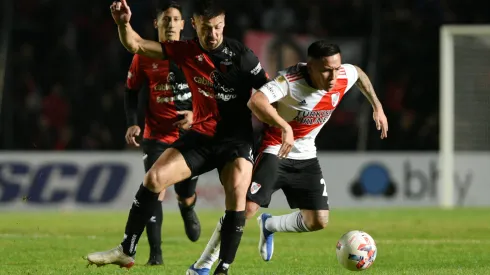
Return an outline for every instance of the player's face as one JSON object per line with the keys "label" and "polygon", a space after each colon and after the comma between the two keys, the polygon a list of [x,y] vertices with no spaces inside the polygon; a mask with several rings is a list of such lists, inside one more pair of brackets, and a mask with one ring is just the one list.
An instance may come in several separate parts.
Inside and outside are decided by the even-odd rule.
{"label": "player's face", "polygon": [[197,33],[201,46],[206,50],[212,50],[218,47],[222,43],[223,39],[223,32],[225,24],[225,15],[223,14],[212,18],[208,18],[201,16],[193,16],[193,26]]}
{"label": "player's face", "polygon": [[158,31],[159,39],[161,42],[169,40],[173,41],[174,40],[180,40],[180,33],[184,28],[184,21],[181,14],[178,9],[174,8],[169,8],[160,14],[157,19],[154,20],[154,24]]}
{"label": "player's face", "polygon": [[315,88],[320,89],[327,91],[331,90],[334,86],[336,82],[338,75],[339,70],[341,66],[341,54],[335,54],[335,55],[324,57],[320,59],[316,59],[310,58],[308,62],[308,71],[310,75],[312,81]]}

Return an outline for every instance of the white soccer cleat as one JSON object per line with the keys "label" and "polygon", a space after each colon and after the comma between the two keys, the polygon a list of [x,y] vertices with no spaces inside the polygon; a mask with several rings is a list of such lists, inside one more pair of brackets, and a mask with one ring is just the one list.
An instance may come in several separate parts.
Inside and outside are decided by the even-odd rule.
{"label": "white soccer cleat", "polygon": [[86,258],[90,265],[94,264],[98,267],[110,264],[118,265],[122,268],[131,268],[134,264],[134,259],[124,253],[121,245],[117,246],[117,247],[107,251],[100,252],[96,252],[89,254]]}
{"label": "white soccer cleat", "polygon": [[272,257],[274,248],[274,239],[273,232],[271,232],[265,228],[265,223],[268,218],[272,217],[272,215],[266,213],[262,213],[257,219],[258,222],[260,235],[259,236],[259,243],[258,245],[259,253],[264,261],[270,261]]}

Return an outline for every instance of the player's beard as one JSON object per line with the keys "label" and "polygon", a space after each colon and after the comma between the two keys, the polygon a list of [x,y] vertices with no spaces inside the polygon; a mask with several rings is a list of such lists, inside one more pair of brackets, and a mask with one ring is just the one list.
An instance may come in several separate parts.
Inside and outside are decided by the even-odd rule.
{"label": "player's beard", "polygon": [[171,31],[167,31],[166,33],[165,31],[165,36],[164,36],[166,40],[175,41],[175,40],[179,40],[178,37],[178,33],[176,32]]}
{"label": "player's beard", "polygon": [[221,44],[223,40],[223,36],[218,36],[217,38],[211,37],[206,37],[204,40],[205,43],[203,44],[205,45],[207,50],[213,50],[219,47]]}

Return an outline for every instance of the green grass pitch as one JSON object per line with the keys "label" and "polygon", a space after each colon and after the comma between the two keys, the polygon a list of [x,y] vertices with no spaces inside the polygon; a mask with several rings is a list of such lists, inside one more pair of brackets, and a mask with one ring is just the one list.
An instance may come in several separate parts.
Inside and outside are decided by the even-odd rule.
{"label": "green grass pitch", "polygon": [[[410,209],[373,209],[335,210],[331,212],[329,226],[323,231],[303,234],[287,233],[276,234],[274,256],[271,262],[262,262],[257,250],[258,228],[255,219],[248,224],[235,262],[229,274],[285,274],[289,275],[346,274],[351,273],[338,265],[335,253],[335,246],[338,239],[345,232],[356,229],[370,233],[377,242],[378,254],[376,261],[366,274],[490,274],[490,209],[470,208],[445,211],[431,208]],[[202,224],[202,235],[198,242],[192,243],[186,239],[179,213],[165,213],[163,231],[163,245],[165,265],[160,267],[144,267],[149,253],[145,232],[140,242],[135,266],[129,271],[116,266],[88,267],[82,257],[88,253],[112,248],[121,241],[127,213],[87,212],[74,212],[0,213],[0,274],[42,275],[49,274],[185,274],[186,268],[199,257],[222,212],[206,212],[197,210]],[[288,213],[285,211],[273,211],[274,214]]]}

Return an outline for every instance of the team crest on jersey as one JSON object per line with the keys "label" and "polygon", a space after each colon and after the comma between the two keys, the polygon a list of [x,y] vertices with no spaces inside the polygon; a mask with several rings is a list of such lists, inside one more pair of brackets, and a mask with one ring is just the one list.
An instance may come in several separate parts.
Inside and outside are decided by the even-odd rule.
{"label": "team crest on jersey", "polygon": [[256,194],[259,190],[261,188],[261,184],[255,183],[257,182],[252,182],[250,189],[251,194]]}
{"label": "team crest on jersey", "polygon": [[276,81],[280,83],[287,81],[286,80],[285,76],[283,75],[279,75],[281,76],[277,77]]}
{"label": "team crest on jersey", "polygon": [[175,74],[173,72],[169,72],[167,78],[167,82],[172,83],[176,82],[175,81]]}
{"label": "team crest on jersey", "polygon": [[158,68],[158,64],[156,63],[152,63],[152,66],[153,70],[157,70]]}
{"label": "team crest on jersey", "polygon": [[198,55],[195,57],[198,62],[202,63],[204,59],[204,55],[203,54],[199,54],[201,55]]}
{"label": "team crest on jersey", "polygon": [[331,102],[333,107],[336,107],[339,102],[340,97],[340,93],[338,92],[337,92],[331,95]]}

